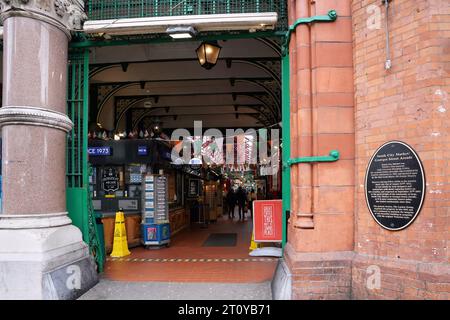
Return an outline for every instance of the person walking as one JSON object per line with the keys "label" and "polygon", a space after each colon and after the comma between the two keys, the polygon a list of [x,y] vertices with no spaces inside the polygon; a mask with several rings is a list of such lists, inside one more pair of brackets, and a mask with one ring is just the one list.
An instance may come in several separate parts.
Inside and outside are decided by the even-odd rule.
{"label": "person walking", "polygon": [[236,195],[233,189],[231,187],[227,194],[226,199],[227,204],[228,208],[228,212],[229,218],[230,220],[234,219],[234,213],[236,202]]}
{"label": "person walking", "polygon": [[245,205],[247,200],[247,196],[245,190],[241,187],[239,187],[237,193],[236,198],[237,196],[237,201],[239,208],[239,219],[243,221],[244,221],[245,217]]}
{"label": "person walking", "polygon": [[253,217],[253,201],[256,200],[257,200],[257,196],[255,190],[253,189],[252,188],[247,197],[247,199],[249,206],[251,217],[252,219]]}

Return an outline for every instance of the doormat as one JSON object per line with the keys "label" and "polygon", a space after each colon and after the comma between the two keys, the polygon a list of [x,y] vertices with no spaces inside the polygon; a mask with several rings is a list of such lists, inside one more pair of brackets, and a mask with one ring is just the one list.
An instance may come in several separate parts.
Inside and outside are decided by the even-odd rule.
{"label": "doormat", "polygon": [[202,246],[205,247],[232,247],[236,246],[237,242],[237,233],[212,233],[203,244]]}

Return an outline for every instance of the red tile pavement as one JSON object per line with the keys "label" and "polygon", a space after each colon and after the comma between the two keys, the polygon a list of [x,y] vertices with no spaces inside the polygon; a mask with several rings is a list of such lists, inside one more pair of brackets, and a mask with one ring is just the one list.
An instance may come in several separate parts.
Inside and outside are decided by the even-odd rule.
{"label": "red tile pavement", "polygon": [[[142,247],[131,249],[132,255],[123,258],[123,261],[107,261],[105,269],[105,277],[111,280],[126,281],[150,281],[173,282],[209,282],[232,283],[264,282],[272,279],[277,263],[276,259],[264,259],[264,261],[236,261],[218,262],[214,261],[166,262],[159,262],[149,261],[141,262],[131,261],[135,259],[244,259],[249,258],[249,249],[252,227],[252,221],[240,222],[236,220],[220,219],[216,224],[210,224],[207,229],[196,225],[181,232],[173,237],[169,248],[155,249],[146,249]],[[237,233],[237,247],[201,247],[211,233]]]}

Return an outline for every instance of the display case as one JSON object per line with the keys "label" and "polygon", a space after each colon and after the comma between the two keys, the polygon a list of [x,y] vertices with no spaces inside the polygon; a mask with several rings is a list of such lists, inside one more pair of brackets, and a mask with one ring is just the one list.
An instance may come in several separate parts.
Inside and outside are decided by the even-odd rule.
{"label": "display case", "polygon": [[168,245],[170,242],[170,230],[168,200],[168,179],[167,175],[145,174],[142,184],[142,205],[143,209],[142,218],[142,243],[146,246],[157,246]]}

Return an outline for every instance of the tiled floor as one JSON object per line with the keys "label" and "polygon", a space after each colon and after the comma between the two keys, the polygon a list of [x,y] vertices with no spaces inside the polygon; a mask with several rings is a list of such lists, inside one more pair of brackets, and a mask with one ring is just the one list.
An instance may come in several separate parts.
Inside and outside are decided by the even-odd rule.
{"label": "tiled floor", "polygon": [[[248,256],[252,227],[252,223],[250,219],[244,222],[227,220],[229,218],[222,218],[216,224],[211,224],[206,228],[202,228],[197,224],[183,231],[173,237],[169,248],[155,249],[150,250],[143,247],[131,249],[132,255],[119,259],[108,258],[105,269],[105,277],[110,280],[127,281],[134,281],[183,282],[246,283],[255,283],[268,281],[272,279],[277,263],[276,258],[256,258]],[[202,247],[203,243],[211,233],[237,233],[237,247]]]}

